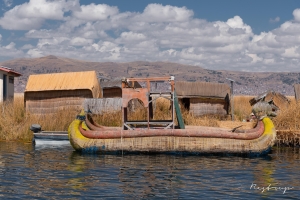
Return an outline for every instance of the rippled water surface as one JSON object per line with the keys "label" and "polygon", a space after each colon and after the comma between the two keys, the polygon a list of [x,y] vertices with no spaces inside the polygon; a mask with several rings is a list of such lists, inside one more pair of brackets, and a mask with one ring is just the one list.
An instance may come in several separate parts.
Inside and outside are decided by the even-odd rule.
{"label": "rippled water surface", "polygon": [[257,158],[249,158],[233,156],[195,156],[153,155],[98,155],[81,154],[73,151],[72,147],[67,143],[51,144],[39,143],[35,146],[27,144],[1,142],[0,147],[0,199],[110,199],[221,199],[300,199],[300,148],[274,148],[269,156]]}

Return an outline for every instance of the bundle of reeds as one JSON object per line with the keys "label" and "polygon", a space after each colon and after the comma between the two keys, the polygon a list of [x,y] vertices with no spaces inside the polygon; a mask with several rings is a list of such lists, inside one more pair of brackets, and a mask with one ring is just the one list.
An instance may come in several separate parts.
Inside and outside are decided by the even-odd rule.
{"label": "bundle of reeds", "polygon": [[300,144],[300,130],[296,131],[288,130],[277,130],[276,139],[276,145],[281,146],[299,146]]}
{"label": "bundle of reeds", "polygon": [[292,101],[289,106],[289,107],[281,109],[278,113],[277,117],[273,119],[275,125],[277,130],[292,130],[297,131],[295,130],[300,130],[300,102]]}

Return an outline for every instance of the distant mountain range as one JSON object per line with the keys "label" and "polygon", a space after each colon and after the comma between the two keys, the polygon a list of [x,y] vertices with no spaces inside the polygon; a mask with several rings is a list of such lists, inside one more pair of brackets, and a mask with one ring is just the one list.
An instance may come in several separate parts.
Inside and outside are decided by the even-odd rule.
{"label": "distant mountain range", "polygon": [[175,76],[175,81],[200,81],[224,83],[230,85],[230,82],[227,78],[234,80],[234,95],[257,95],[267,91],[268,90],[273,90],[288,96],[294,96],[294,89],[293,85],[300,82],[300,73],[290,72],[275,73],[271,72],[250,72],[232,71],[218,70],[220,71],[205,69],[200,67],[175,63],[165,62],[152,62],[140,61],[123,63],[107,62],[91,62],[49,55],[49,56],[38,58],[24,58],[11,60],[0,63],[0,65],[11,68],[22,74],[23,75],[15,80],[15,92],[24,92],[29,75],[33,74],[56,73],[62,72],[83,71],[95,70],[100,78],[101,77],[112,79],[123,77],[150,77]]}

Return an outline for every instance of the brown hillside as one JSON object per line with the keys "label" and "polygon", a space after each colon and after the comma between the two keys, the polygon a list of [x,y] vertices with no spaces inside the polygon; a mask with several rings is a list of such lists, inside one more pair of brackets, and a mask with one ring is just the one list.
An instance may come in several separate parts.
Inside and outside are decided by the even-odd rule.
{"label": "brown hillside", "polygon": [[124,63],[104,62],[91,62],[54,56],[51,55],[39,58],[24,58],[11,60],[0,63],[0,65],[12,68],[24,75],[16,80],[15,92],[23,92],[26,85],[28,76],[32,74],[51,73],[95,70],[99,76],[110,78],[110,79],[118,77],[143,77],[166,76],[175,75],[175,80],[186,81],[200,81],[224,83],[231,83],[225,78],[229,78],[235,80],[234,87],[234,94],[255,95],[262,93],[270,89],[272,89],[285,95],[294,96],[293,84],[300,83],[300,73],[278,73],[266,72],[262,73],[256,72],[220,71],[204,69],[198,66],[194,66],[167,62],[152,62],[140,61]]}

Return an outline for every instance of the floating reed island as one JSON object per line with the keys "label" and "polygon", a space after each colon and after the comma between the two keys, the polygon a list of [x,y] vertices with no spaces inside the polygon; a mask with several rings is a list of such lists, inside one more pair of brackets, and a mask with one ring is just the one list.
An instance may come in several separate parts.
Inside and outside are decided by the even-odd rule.
{"label": "floating reed island", "polygon": [[280,110],[277,116],[273,118],[273,121],[277,130],[277,134],[276,145],[279,146],[300,146],[300,102],[295,101],[295,99],[291,98],[292,100],[289,106]]}
{"label": "floating reed island", "polygon": [[[52,131],[67,131],[74,118],[80,111],[72,109],[64,109],[48,115],[33,115],[25,111],[23,95],[15,96],[14,101],[8,101],[1,103],[0,128],[0,141],[13,141],[32,142],[33,134],[29,129],[30,125],[37,123],[41,125],[43,130]],[[231,122],[231,118],[226,119],[222,117],[207,115],[197,117],[192,114],[181,105],[181,108],[182,117],[186,126],[204,126],[226,128],[232,129],[239,126],[243,129],[251,129],[256,123],[253,121],[246,122],[252,108],[249,103],[249,100],[254,96],[235,96],[233,97],[235,108],[235,120]],[[277,117],[271,118],[277,131],[277,135],[275,145],[282,146],[299,146],[300,136],[299,132],[300,128],[299,118],[300,120],[300,104],[295,101],[294,97],[289,97],[291,100],[290,106],[279,111]],[[93,119],[98,123],[105,126],[109,126],[120,127],[122,124],[122,114],[121,110],[116,112],[106,112],[98,115],[94,115]],[[154,119],[163,119],[169,116],[170,102],[163,98],[158,98],[154,113]],[[129,111],[130,118],[131,120],[140,119],[146,119],[147,115],[145,109],[138,109],[133,112]]]}

